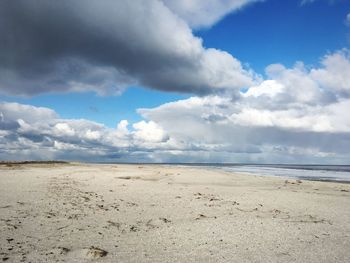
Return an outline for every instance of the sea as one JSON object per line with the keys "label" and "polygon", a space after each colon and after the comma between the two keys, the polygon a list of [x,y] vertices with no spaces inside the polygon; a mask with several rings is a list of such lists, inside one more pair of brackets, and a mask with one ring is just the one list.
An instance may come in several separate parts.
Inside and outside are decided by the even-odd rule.
{"label": "sea", "polygon": [[204,163],[198,164],[177,164],[179,165],[190,166],[205,167],[209,168],[218,169],[230,172],[235,172],[244,173],[249,175],[272,176],[284,177],[287,178],[305,180],[324,181],[335,182],[350,183],[350,165],[310,165],[288,164],[211,164],[202,164]]}

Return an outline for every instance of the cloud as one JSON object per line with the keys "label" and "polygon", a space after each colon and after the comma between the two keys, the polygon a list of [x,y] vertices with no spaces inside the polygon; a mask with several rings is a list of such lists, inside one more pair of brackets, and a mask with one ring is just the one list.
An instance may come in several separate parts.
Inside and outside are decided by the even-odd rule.
{"label": "cloud", "polygon": [[53,119],[58,117],[57,113],[54,111],[48,108],[31,106],[29,105],[25,105],[17,103],[8,103],[0,102],[0,110],[2,118],[0,119],[3,121],[12,121],[20,119],[23,119],[28,122],[40,122],[42,119],[47,120]]}
{"label": "cloud", "polygon": [[[129,123],[125,120],[120,121],[116,128],[109,128],[101,124],[87,120],[81,119],[61,119],[58,114],[51,109],[15,103],[1,102],[0,105],[0,159],[53,159],[102,161],[115,160],[122,160],[126,161],[130,159],[130,155],[134,155],[138,152],[145,153],[159,148],[162,144],[166,144],[169,138],[161,126],[151,121],[143,121],[132,124],[133,130],[128,128]],[[141,161],[142,156],[134,161]]]}
{"label": "cloud", "polygon": [[315,69],[311,70],[310,75],[311,78],[318,82],[321,88],[325,90],[329,90],[335,94],[339,97],[350,97],[350,52],[348,49],[344,49],[338,52],[325,56],[322,62],[323,68],[319,69]]}
{"label": "cloud", "polygon": [[[100,1],[86,0],[69,1],[21,0],[17,1],[5,0],[0,2],[0,32],[2,39],[0,43],[0,92],[4,94],[21,95],[33,95],[48,92],[75,92],[94,91],[102,95],[109,94],[118,94],[131,85],[139,85],[160,90],[200,94],[216,93],[223,90],[235,93],[242,87],[253,85],[256,78],[254,72],[243,67],[239,60],[224,51],[203,47],[201,39],[193,35],[191,29],[183,18],[169,9],[167,5],[178,12],[181,5],[171,1],[148,0],[120,1],[105,0],[102,5]],[[251,1],[220,1],[213,5],[206,2],[193,2],[192,11],[199,13],[210,5],[215,6],[215,15],[206,22],[202,18],[200,24],[212,24],[225,14]]]}
{"label": "cloud", "polygon": [[188,23],[190,27],[195,28],[201,28],[210,27],[221,19],[226,15],[236,10],[240,9],[248,4],[259,1],[260,0],[218,0],[214,1],[210,0],[162,0],[171,10],[182,18]]}
{"label": "cloud", "polygon": [[[263,80],[251,70],[242,66],[241,62],[226,52],[203,46],[201,39],[193,35],[192,28],[209,27],[228,13],[238,9],[253,1],[191,1],[151,0],[119,1],[105,0],[102,5],[96,1],[88,0],[66,1],[23,0],[15,1],[0,1],[0,92],[4,94],[21,95],[33,95],[48,92],[78,92],[93,91],[102,95],[119,93],[131,85],[139,85],[160,90],[193,93],[194,97],[161,105],[152,109],[138,109],[144,120],[134,124],[123,119],[114,129],[92,121],[81,119],[63,119],[52,109],[7,102],[0,103],[0,159],[53,159],[103,161],[148,161],[165,162],[169,161],[248,162],[279,162],[346,163],[350,156],[350,120],[348,112],[350,105],[350,52],[346,48],[322,57],[319,67],[311,67],[298,61],[291,69],[281,64],[269,65],[266,69],[267,78]],[[247,88],[247,92],[240,92],[242,87]]]}
{"label": "cloud", "polygon": [[[350,53],[348,49],[343,49],[327,55],[322,58],[320,67],[308,69],[302,62],[297,62],[293,68],[286,68],[280,64],[274,64],[270,65],[266,68],[266,72],[268,79],[263,81],[259,85],[251,87],[246,93],[241,95],[252,103],[257,102],[262,108],[279,108],[290,109],[296,106],[305,105],[313,106],[322,105],[327,105],[345,99],[350,98]],[[262,102],[264,98],[265,103]]]}
{"label": "cloud", "polygon": [[137,110],[145,120],[133,123],[124,120],[118,123],[115,128],[110,128],[98,123],[82,119],[63,119],[51,109],[15,103],[0,102],[0,159],[55,159],[96,161],[207,162],[324,163],[346,163],[350,156],[350,100],[348,72],[350,61],[349,51],[345,49],[323,56],[319,67],[310,68],[299,62],[291,69],[279,64],[267,66],[266,71],[269,78],[241,93],[236,97],[219,95],[195,96],[182,100],[163,104],[155,108]]}
{"label": "cloud", "polygon": [[169,136],[176,151],[165,151],[161,154],[166,161],[170,161],[174,158],[179,161],[240,162],[285,162],[340,163],[350,157],[349,147],[350,143],[350,119],[345,115],[350,105],[350,100],[330,105],[326,109],[321,107],[289,110],[261,110],[233,102],[226,98],[214,97],[194,98],[166,104],[157,108],[140,110],[141,114],[147,119],[155,122],[162,126]]}
{"label": "cloud", "polygon": [[350,12],[348,15],[347,13],[346,20],[347,21],[345,21],[347,26],[350,26]]}
{"label": "cloud", "polygon": [[164,142],[168,140],[169,139],[165,132],[164,131],[159,125],[152,121],[148,122],[142,121],[141,122],[135,123],[133,126],[134,130],[135,128],[134,137],[135,139],[140,141],[151,142],[159,143],[160,142]]}
{"label": "cloud", "polygon": [[350,107],[349,85],[348,76],[350,61],[348,50],[341,50],[325,56],[322,60],[320,67],[308,69],[300,62],[292,68],[287,68],[282,65],[278,64],[268,66],[266,70],[269,78],[259,85],[250,87],[244,94],[242,91],[240,100],[233,100],[229,97],[216,96],[196,97],[165,104],[153,109],[140,109],[139,113],[145,118],[162,126],[174,144],[183,152],[169,153],[168,160],[175,158],[179,161],[181,156],[197,161],[264,162],[344,163],[350,155],[350,118],[347,112]]}

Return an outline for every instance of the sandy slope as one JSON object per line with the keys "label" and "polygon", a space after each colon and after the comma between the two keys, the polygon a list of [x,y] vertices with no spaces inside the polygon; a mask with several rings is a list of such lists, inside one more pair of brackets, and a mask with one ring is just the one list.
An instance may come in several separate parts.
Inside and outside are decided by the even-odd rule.
{"label": "sandy slope", "polygon": [[0,261],[13,262],[285,262],[350,262],[350,185],[341,184],[288,180],[283,179],[241,175],[202,169],[151,165],[80,165],[28,164],[9,167],[0,165]]}

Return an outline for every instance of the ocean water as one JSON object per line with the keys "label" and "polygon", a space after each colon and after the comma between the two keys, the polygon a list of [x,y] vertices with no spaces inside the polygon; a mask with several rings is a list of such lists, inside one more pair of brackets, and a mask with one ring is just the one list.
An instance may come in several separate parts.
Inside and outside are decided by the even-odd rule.
{"label": "ocean water", "polygon": [[217,168],[222,169],[226,171],[245,173],[257,175],[268,176],[273,176],[286,177],[296,179],[310,180],[325,181],[346,182],[350,183],[350,165],[284,165],[226,165],[222,166],[217,166]]}
{"label": "ocean water", "polygon": [[236,172],[256,175],[267,176],[276,176],[296,179],[309,180],[326,181],[339,182],[350,183],[350,165],[284,165],[268,164],[264,165],[258,164],[193,164],[191,165],[209,167],[217,169],[221,169],[230,172]]}

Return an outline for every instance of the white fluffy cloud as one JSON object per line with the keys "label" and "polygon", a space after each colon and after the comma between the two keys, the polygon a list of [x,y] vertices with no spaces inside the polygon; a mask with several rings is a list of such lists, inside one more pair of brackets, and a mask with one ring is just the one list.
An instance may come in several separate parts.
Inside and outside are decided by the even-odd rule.
{"label": "white fluffy cloud", "polygon": [[264,107],[271,107],[290,108],[294,106],[300,107],[300,104],[309,105],[324,105],[333,103],[350,97],[350,53],[348,49],[344,49],[327,55],[322,58],[320,67],[316,68],[307,69],[303,63],[299,62],[292,68],[286,68],[282,65],[278,64],[269,65],[266,69],[268,79],[255,86],[251,87],[243,96],[251,101],[255,98],[264,97],[266,103],[262,103],[258,98],[258,103]]}
{"label": "white fluffy cloud", "polygon": [[62,119],[52,110],[46,108],[20,104],[2,102],[0,105],[0,112],[2,117],[0,121],[0,159],[74,159],[93,160],[96,158],[104,161],[127,158],[131,154],[137,151],[145,152],[156,149],[161,144],[166,142],[168,138],[166,133],[161,126],[151,121],[148,122],[144,121],[132,124],[134,129],[128,130],[128,121],[122,120],[114,129],[106,127],[104,125],[86,120]]}
{"label": "white fluffy cloud", "polygon": [[282,84],[275,80],[266,80],[257,86],[253,86],[249,88],[250,89],[241,96],[248,98],[249,97],[258,97],[265,96],[270,98],[274,98],[275,97],[283,92],[285,87]]}
{"label": "white fluffy cloud", "polygon": [[350,156],[350,152],[347,147],[350,147],[350,119],[348,112],[350,108],[349,83],[348,79],[350,60],[348,50],[342,50],[324,57],[319,68],[308,69],[301,63],[297,63],[294,67],[289,69],[281,65],[270,65],[267,69],[269,79],[241,94],[241,99],[233,101],[228,97],[210,96],[201,98],[197,97],[165,104],[153,109],[144,109],[138,110],[144,117],[159,124],[165,129],[175,145],[181,145],[185,151],[182,155],[189,155],[196,160],[196,155],[200,160],[239,161],[284,162],[320,162],[320,160],[328,162],[341,162]]}
{"label": "white fluffy cloud", "polygon": [[168,140],[168,138],[164,131],[159,125],[152,121],[148,122],[143,121],[133,124],[133,126],[134,130],[135,128],[134,137],[137,140],[148,142],[152,142],[159,143]]}
{"label": "white fluffy cloud", "polygon": [[[241,103],[233,102],[226,98],[214,97],[208,97],[202,98],[194,97],[189,99],[166,104],[154,109],[144,109],[139,111],[145,118],[150,119],[159,124],[165,129],[171,139],[174,146],[179,150],[175,155],[170,152],[163,154],[164,158],[168,157],[170,161],[175,157],[179,160],[211,161],[246,162],[254,161],[265,162],[335,162],[339,162],[350,157],[350,152],[347,147],[350,147],[350,118],[346,116],[350,105],[350,100],[332,104],[325,108],[321,107],[309,107],[299,110],[260,110]],[[311,151],[315,155],[310,155]]]}
{"label": "white fluffy cloud", "polygon": [[[37,122],[41,120],[41,119],[50,120],[58,117],[58,116],[53,110],[46,108],[42,107],[38,107],[16,103],[8,103],[0,102],[0,106],[1,110],[0,110],[2,118],[1,117],[2,121],[10,121],[14,120],[23,119],[28,122]],[[27,113],[28,114],[23,114],[23,113]]]}
{"label": "white fluffy cloud", "polygon": [[343,50],[327,56],[322,60],[323,68],[319,69],[314,69],[310,71],[310,77],[316,81],[320,86],[320,87],[336,94],[339,96],[343,96],[350,97],[350,54],[349,50]]}

